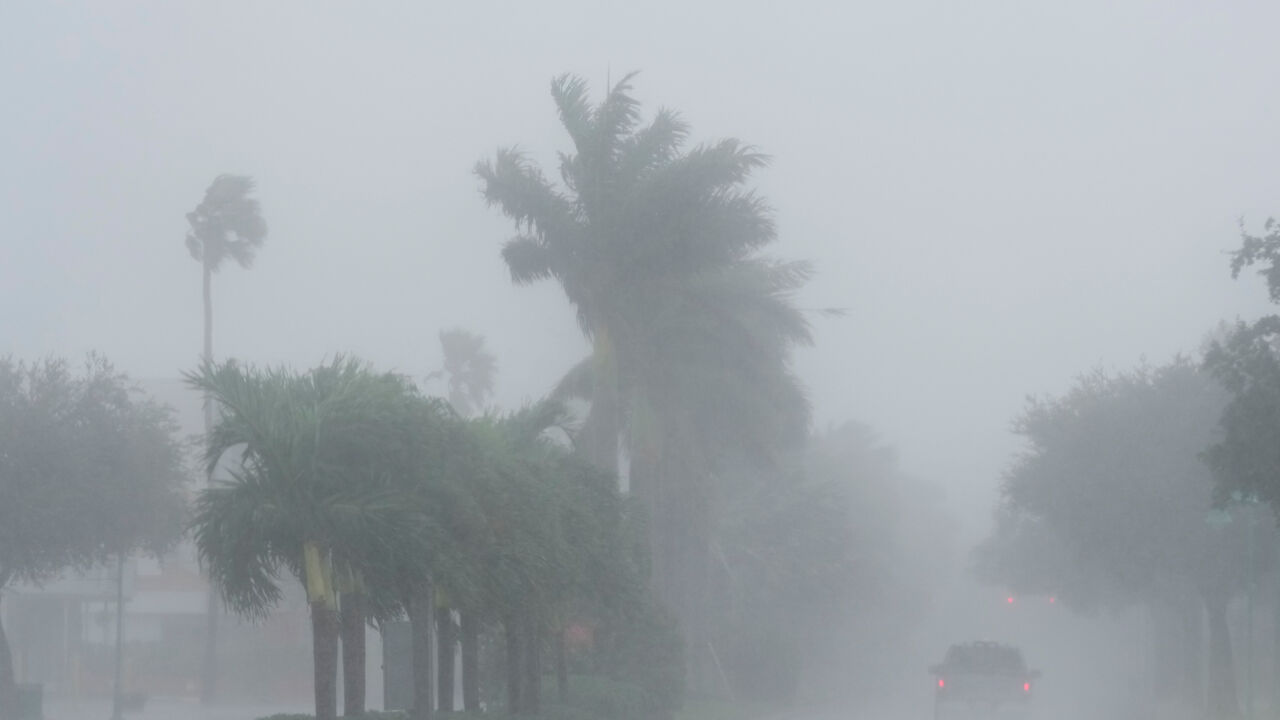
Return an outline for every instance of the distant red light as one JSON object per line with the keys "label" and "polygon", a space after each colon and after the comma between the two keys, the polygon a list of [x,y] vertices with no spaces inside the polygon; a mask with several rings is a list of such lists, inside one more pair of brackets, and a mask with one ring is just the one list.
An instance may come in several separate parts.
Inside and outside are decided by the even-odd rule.
{"label": "distant red light", "polygon": [[1024,692],[1030,692],[1031,686],[1032,685],[1028,682],[1024,682],[1023,688]]}
{"label": "distant red light", "polygon": [[945,681],[943,678],[939,678],[937,683],[939,689],[944,689],[945,687]]}
{"label": "distant red light", "polygon": [[1049,603],[1052,604],[1056,603],[1056,597],[1052,596],[1049,599]]}
{"label": "distant red light", "polygon": [[1015,600],[1014,597],[1010,596],[1006,599],[1008,604],[1013,604]]}

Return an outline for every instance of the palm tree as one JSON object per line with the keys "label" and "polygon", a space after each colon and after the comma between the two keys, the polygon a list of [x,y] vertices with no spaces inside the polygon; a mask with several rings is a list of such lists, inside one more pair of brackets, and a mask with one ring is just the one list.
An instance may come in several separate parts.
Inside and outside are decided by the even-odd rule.
{"label": "palm tree", "polygon": [[548,437],[549,432],[568,421],[564,407],[556,401],[543,401],[502,417],[489,416],[472,421],[471,427],[487,457],[486,466],[470,480],[472,493],[488,526],[478,545],[479,564],[487,569],[480,592],[483,604],[501,623],[505,639],[507,680],[507,713],[514,715],[537,715],[540,708],[542,642],[555,604],[566,591],[573,555],[559,517],[564,501],[556,486],[567,451]]}
{"label": "palm tree", "polygon": [[[211,362],[213,357],[212,275],[229,259],[246,268],[250,267],[267,234],[267,227],[258,201],[250,196],[255,184],[251,177],[225,174],[217,176],[207,189],[203,201],[185,216],[190,226],[185,242],[193,258],[201,263],[203,279],[203,362]],[[202,702],[209,703],[215,699],[217,678],[216,651],[218,607],[215,590],[210,586],[208,602],[206,639],[202,676]],[[213,405],[206,395],[204,403],[204,429],[207,436],[213,426]]]}
{"label": "palm tree", "polygon": [[207,362],[185,378],[192,387],[207,394],[218,404],[220,418],[208,438],[206,465],[210,469],[232,452],[240,454],[231,481],[214,484],[199,495],[193,525],[197,550],[223,600],[237,613],[260,617],[282,597],[277,573],[287,569],[305,585],[312,618],[316,717],[324,719],[336,717],[336,677],[338,638],[338,594],[334,578],[360,578],[417,533],[422,521],[413,508],[405,505],[388,478],[404,470],[406,437],[413,433],[402,411],[410,388],[400,377],[375,374],[357,361],[339,358],[306,374]]}
{"label": "palm tree", "polygon": [[439,337],[443,358],[443,368],[428,374],[427,380],[444,379],[447,385],[447,398],[457,413],[463,417],[470,417],[483,408],[483,404],[492,394],[497,365],[494,356],[486,349],[484,336],[459,328],[439,332]]}
{"label": "palm tree", "polygon": [[487,203],[498,206],[516,225],[517,233],[501,251],[514,282],[521,285],[552,278],[560,283],[592,348],[591,356],[563,378],[558,393],[589,398],[591,405],[578,441],[582,453],[602,468],[617,468],[620,439],[631,459],[630,488],[649,511],[653,588],[679,615],[692,644],[700,647],[710,521],[715,502],[708,478],[727,454],[744,451],[767,460],[787,441],[805,436],[809,406],[789,366],[791,347],[810,341],[808,322],[791,297],[811,274],[807,264],[777,262],[758,253],[777,238],[768,205],[744,184],[768,159],[751,147],[732,139],[684,150],[689,127],[673,112],[661,109],[649,124],[642,125],[628,75],[597,105],[590,104],[583,79],[565,75],[552,82],[552,95],[575,152],[560,155],[561,187],[554,184],[518,150],[506,149],[476,167]]}
{"label": "palm tree", "polygon": [[[474,415],[492,394],[497,365],[494,357],[485,347],[484,337],[461,328],[440,331],[439,337],[443,358],[443,368],[429,374],[427,380],[444,379],[447,385],[448,401],[455,411],[464,418]],[[463,706],[466,712],[479,712],[478,660],[479,624],[474,612],[460,611],[460,622],[456,627],[453,618],[454,608],[442,601],[437,609],[438,640],[437,685],[439,692],[439,705],[442,710],[452,711],[454,704],[455,647],[460,641],[462,662]]]}

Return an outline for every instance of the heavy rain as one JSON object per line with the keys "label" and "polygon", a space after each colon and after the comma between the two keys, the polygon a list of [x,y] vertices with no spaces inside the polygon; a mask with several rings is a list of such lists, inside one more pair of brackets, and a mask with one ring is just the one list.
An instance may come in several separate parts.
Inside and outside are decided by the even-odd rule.
{"label": "heavy rain", "polygon": [[1280,230],[1278,6],[1264,3],[758,2],[124,2],[8,0],[0,11],[0,720],[433,720],[887,720],[984,718],[1225,720],[1280,717]]}

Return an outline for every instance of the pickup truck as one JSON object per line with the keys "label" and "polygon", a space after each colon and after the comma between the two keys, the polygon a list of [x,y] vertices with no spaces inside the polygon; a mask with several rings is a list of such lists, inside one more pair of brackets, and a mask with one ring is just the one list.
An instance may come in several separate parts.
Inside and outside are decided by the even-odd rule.
{"label": "pickup truck", "polygon": [[935,693],[934,714],[935,720],[946,720],[964,718],[1012,718],[1024,719],[1030,716],[1033,685],[1040,676],[1039,672],[1027,668],[1021,653],[1017,648],[992,642],[971,642],[951,646],[947,652],[943,662],[930,667],[929,672],[933,676]]}

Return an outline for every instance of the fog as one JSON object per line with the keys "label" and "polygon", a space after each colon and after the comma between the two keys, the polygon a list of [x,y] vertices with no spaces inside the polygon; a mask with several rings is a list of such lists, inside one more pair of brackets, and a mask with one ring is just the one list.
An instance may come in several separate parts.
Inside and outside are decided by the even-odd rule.
{"label": "fog", "polygon": [[[571,148],[548,95],[549,80],[566,71],[584,76],[594,99],[630,70],[644,118],[667,106],[690,122],[693,143],[735,136],[772,157],[750,182],[773,207],[779,239],[771,254],[812,261],[817,273],[795,300],[801,308],[842,308],[844,316],[813,316],[814,344],[796,351],[795,367],[812,400],[815,429],[857,420],[894,448],[901,471],[936,492],[955,525],[952,584],[914,649],[911,683],[951,644],[1001,632],[988,600],[1004,593],[969,580],[967,550],[990,533],[999,482],[1024,444],[1010,429],[1029,395],[1059,396],[1091,368],[1119,370],[1195,352],[1216,323],[1270,313],[1265,284],[1251,270],[1232,280],[1227,253],[1239,247],[1238,221],[1255,230],[1277,211],[1280,55],[1273,38],[1280,8],[1261,2],[1211,8],[1199,3],[598,3],[13,3],[0,4],[0,229],[0,357],[33,358],[101,352],[134,378],[167,383],[198,364],[201,346],[200,268],[183,246],[187,213],[219,172],[252,175],[271,234],[249,271],[228,266],[214,277],[215,355],[304,368],[342,352],[420,378],[441,365],[438,330],[461,326],[484,336],[499,365],[493,405],[512,409],[544,395],[590,349],[558,284],[514,285],[498,253],[512,223],[484,204],[472,166],[502,146],[519,145],[554,178],[557,152]],[[1035,667],[1061,666],[1056,694],[1088,660],[1044,657],[1075,652],[1065,638],[1098,637],[1098,648],[1138,621],[1105,615],[1007,627]],[[927,695],[911,696],[904,717],[928,713]]]}

